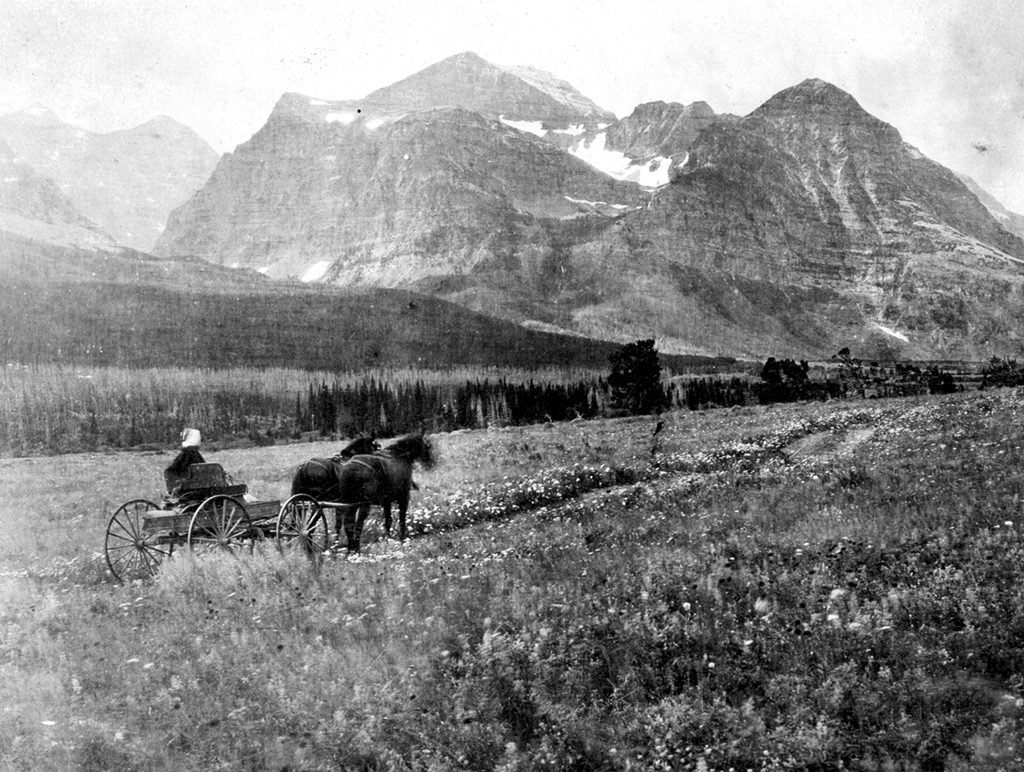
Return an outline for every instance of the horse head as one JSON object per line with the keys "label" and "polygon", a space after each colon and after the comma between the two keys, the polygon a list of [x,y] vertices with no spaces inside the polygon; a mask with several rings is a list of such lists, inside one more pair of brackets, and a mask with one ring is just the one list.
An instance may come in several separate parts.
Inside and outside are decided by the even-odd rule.
{"label": "horse head", "polygon": [[418,463],[425,469],[430,469],[436,465],[438,461],[437,453],[430,439],[422,434],[409,434],[400,438],[384,449],[392,457],[404,460],[410,464]]}

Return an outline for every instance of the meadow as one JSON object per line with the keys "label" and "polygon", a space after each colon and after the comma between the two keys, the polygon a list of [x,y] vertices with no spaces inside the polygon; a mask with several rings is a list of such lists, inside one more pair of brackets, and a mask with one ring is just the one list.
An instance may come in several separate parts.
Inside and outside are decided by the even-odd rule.
{"label": "meadow", "polygon": [[[158,496],[171,451],[104,452],[0,460],[0,770],[744,770],[1010,770],[1024,768],[1024,542],[1020,519],[1024,389],[1000,389],[951,395],[748,407],[664,414],[660,433],[653,418],[604,419],[434,434],[442,463],[416,475],[411,538],[402,545],[368,528],[361,557],[329,554],[319,566],[261,545],[252,556],[173,557],[151,582],[119,586],[108,575],[101,548],[107,517],[124,499]],[[215,450],[209,454],[262,499],[284,497],[295,465],[338,448],[337,441]]]}

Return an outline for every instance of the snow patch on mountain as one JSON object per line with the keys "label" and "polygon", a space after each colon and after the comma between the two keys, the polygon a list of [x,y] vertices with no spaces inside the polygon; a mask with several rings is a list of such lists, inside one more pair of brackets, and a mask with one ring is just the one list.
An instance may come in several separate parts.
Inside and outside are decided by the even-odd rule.
{"label": "snow patch on mountain", "polygon": [[910,341],[906,335],[886,326],[874,322],[874,326],[883,333],[899,340],[909,343]]}
{"label": "snow patch on mountain", "polygon": [[567,195],[562,197],[573,203],[582,204],[596,207],[599,206],[608,206],[614,209],[623,210],[631,208],[630,205],[624,204],[613,204],[603,201],[589,201],[589,200],[574,198]]}
{"label": "snow patch on mountain", "polygon": [[348,124],[352,122],[356,119],[356,114],[349,112],[330,112],[325,115],[325,120],[329,123],[336,123]]}
{"label": "snow patch on mountain", "polygon": [[672,164],[672,158],[659,156],[647,162],[638,163],[619,151],[606,149],[607,136],[606,132],[601,132],[588,142],[584,141],[570,150],[572,154],[601,171],[619,180],[635,182],[645,187],[659,187],[669,183],[669,170]]}
{"label": "snow patch on mountain", "polygon": [[311,282],[316,281],[322,278],[330,267],[333,261],[319,261],[311,266],[301,277],[301,282]]}
{"label": "snow patch on mountain", "polygon": [[499,120],[504,124],[517,129],[521,131],[529,133],[539,137],[544,137],[546,132],[541,121],[517,121],[506,119],[502,116],[499,116]]}

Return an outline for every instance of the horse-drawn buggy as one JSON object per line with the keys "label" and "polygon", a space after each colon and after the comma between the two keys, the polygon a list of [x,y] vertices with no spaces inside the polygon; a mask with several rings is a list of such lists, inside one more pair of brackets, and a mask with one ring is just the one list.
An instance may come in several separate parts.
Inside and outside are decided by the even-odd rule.
{"label": "horse-drawn buggy", "polygon": [[191,464],[170,495],[159,504],[147,499],[133,499],[121,505],[111,516],[106,530],[105,555],[111,571],[120,582],[151,577],[161,563],[179,547],[187,546],[194,554],[218,550],[224,552],[251,551],[256,542],[272,539],[281,547],[297,547],[315,560],[329,548],[327,523],[320,505],[314,497],[300,494],[292,496],[282,503],[278,500],[254,501],[247,494],[247,485],[234,482],[217,463]]}
{"label": "horse-drawn buggy", "polygon": [[370,437],[357,438],[333,458],[313,458],[299,467],[293,480],[291,496],[286,500],[253,501],[247,494],[247,486],[230,480],[219,463],[189,463],[173,481],[168,475],[168,495],[161,505],[147,499],[133,499],[119,506],[108,522],[105,544],[106,558],[113,575],[122,581],[151,577],[177,547],[187,546],[193,553],[251,551],[256,542],[274,539],[280,548],[298,547],[315,561],[331,547],[326,510],[334,510],[337,537],[344,529],[349,552],[359,552],[362,527],[372,504],[383,507],[385,533],[390,534],[392,502],[398,504],[400,537],[406,537],[406,517],[414,462],[429,468],[435,462],[430,441],[421,435],[407,435],[383,449]]}

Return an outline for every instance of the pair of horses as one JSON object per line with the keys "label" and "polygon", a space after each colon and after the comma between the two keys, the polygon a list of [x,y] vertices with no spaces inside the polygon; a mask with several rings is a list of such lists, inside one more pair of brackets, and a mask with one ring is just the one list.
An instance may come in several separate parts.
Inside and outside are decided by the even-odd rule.
{"label": "pair of horses", "polygon": [[414,463],[428,469],[436,463],[436,455],[429,439],[420,433],[402,437],[383,449],[372,437],[361,437],[351,442],[333,458],[313,458],[301,465],[293,478],[291,494],[309,494],[326,505],[335,504],[335,532],[339,539],[343,526],[349,552],[359,553],[363,526],[373,504],[383,507],[385,534],[390,536],[392,521],[391,506],[397,502],[399,518],[399,537],[404,541],[407,535],[406,518],[411,491],[415,485],[412,476]]}

